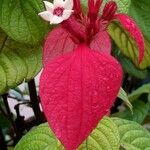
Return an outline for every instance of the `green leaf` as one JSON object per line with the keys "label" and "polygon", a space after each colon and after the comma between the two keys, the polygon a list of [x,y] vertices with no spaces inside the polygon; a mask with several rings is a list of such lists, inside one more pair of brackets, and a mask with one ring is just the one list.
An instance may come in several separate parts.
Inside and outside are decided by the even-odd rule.
{"label": "green leaf", "polygon": [[150,16],[149,9],[150,11],[150,1],[148,0],[137,0],[139,1],[135,0],[132,0],[129,10],[129,15],[132,16],[139,26],[143,32],[147,40],[150,41]]}
{"label": "green leaf", "polygon": [[148,42],[145,38],[145,47],[144,58],[141,64],[140,65],[141,68],[145,68],[150,67],[150,60],[149,62],[150,54],[150,42]]}
{"label": "green leaf", "polygon": [[149,103],[145,103],[141,101],[138,100],[132,103],[133,107],[133,113],[131,113],[130,109],[127,108],[122,112],[117,113],[112,116],[114,116],[124,119],[125,119],[137,122],[141,124],[144,120],[148,113],[150,107],[150,103],[148,102]]}
{"label": "green leaf", "polygon": [[143,85],[136,90],[131,93],[128,97],[130,101],[133,101],[138,99],[141,95],[145,93],[150,94],[150,84],[147,84]]}
{"label": "green leaf", "polygon": [[[131,150],[131,148],[142,150],[150,148],[150,143],[147,141],[150,140],[150,133],[141,126],[138,124],[132,121],[125,120],[118,118],[113,118],[111,119],[107,117],[104,117],[104,118],[99,124],[96,129],[92,132],[86,141],[80,146],[78,150],[119,150],[119,146],[125,147],[128,149],[126,150]],[[27,150],[25,149],[32,150],[64,150],[63,146],[60,143],[55,137],[54,135],[48,126],[47,122],[46,124],[39,125],[36,129],[34,129],[22,138],[18,144],[16,145],[15,150]]]}
{"label": "green leaf", "polygon": [[124,72],[125,72],[137,78],[141,79],[145,79],[147,77],[148,73],[149,72],[145,69],[146,70],[141,70],[136,67],[132,62],[121,53],[119,51],[118,49],[117,52],[119,54],[115,55],[121,64],[123,68]]}
{"label": "green leaf", "polygon": [[148,71],[146,70],[141,70],[136,67],[135,66],[128,58],[122,57],[118,60],[120,60],[120,64],[121,63],[123,68],[125,72],[137,78],[141,79],[145,79],[147,77],[148,73]]}
{"label": "green leaf", "polygon": [[[5,40],[0,40],[5,42],[0,43],[0,48],[1,46],[0,53],[0,75],[1,73],[0,80],[0,94],[2,94],[8,90],[8,89],[16,87],[17,85],[21,83],[25,80],[27,81],[35,77],[40,70],[42,65],[41,59],[42,61],[41,54],[41,48],[40,46],[34,47],[23,45],[19,43],[16,42],[7,36],[7,39],[6,37],[4,33],[3,32],[4,36],[3,37]],[[2,35],[1,38],[2,39]]]}
{"label": "green leaf", "polygon": [[[86,141],[82,144],[78,150],[101,150],[119,150],[119,133],[117,127],[110,118],[104,118],[98,126],[91,134]],[[60,141],[59,143],[52,132],[49,128],[47,123],[42,125],[41,125],[32,131],[22,138],[15,148],[15,150],[57,150],[64,150],[63,146],[61,146]]]}
{"label": "green leaf", "polygon": [[127,150],[149,150],[150,148],[150,133],[140,125],[139,124],[135,122],[122,119],[118,118],[113,118],[114,123],[118,126],[118,130],[120,134],[120,136],[121,146],[125,148]]}
{"label": "green leaf", "polygon": [[141,64],[139,66],[137,59],[138,61],[138,49],[135,42],[131,37],[123,28],[119,23],[111,23],[108,28],[108,31],[110,35],[118,47],[122,52],[124,55],[131,59],[134,64],[135,64],[137,68],[144,69],[147,67],[150,67],[150,63],[149,59],[150,55],[150,45],[145,39],[145,53],[144,58]]}
{"label": "green leaf", "polygon": [[129,10],[129,15],[132,16],[142,31],[145,37],[145,56],[144,60],[141,65],[141,69],[142,68],[150,67],[150,60],[149,62],[150,54],[150,27],[149,29],[150,23],[150,12],[149,14],[150,6],[150,1],[136,0],[132,0]]}
{"label": "green leaf", "polygon": [[129,34],[121,27],[119,23],[111,23],[108,28],[108,31],[114,41],[119,48],[125,56],[129,57],[136,65],[137,67],[138,65],[137,63],[139,62],[137,61],[138,59],[138,52],[135,42],[131,39]]}
{"label": "green leaf", "polygon": [[[130,121],[118,118],[112,118],[104,117],[101,121],[97,127],[90,135],[87,139],[78,149],[79,150],[119,150],[120,146],[128,148],[126,149],[128,150],[132,150],[131,148],[138,150],[148,150],[150,147],[150,143],[148,142],[150,139],[150,133],[140,125],[132,121]],[[34,129],[22,138],[18,144],[16,145],[15,150],[64,150],[63,146],[60,143],[55,137],[55,136],[49,128],[47,123],[41,125]]]}
{"label": "green leaf", "polygon": [[7,34],[9,36],[13,39],[19,42],[29,44],[34,45],[42,41],[47,30],[47,25],[38,15],[38,13],[44,10],[43,2],[40,0],[0,0],[0,26]]}
{"label": "green leaf", "polygon": [[78,150],[94,150],[92,149],[97,150],[119,150],[120,143],[120,139],[118,130],[116,126],[113,121],[109,118],[108,117],[104,117],[104,118],[99,124],[97,127],[90,135],[87,139],[86,142],[83,143]]}
{"label": "green leaf", "polygon": [[0,53],[1,51],[2,50],[5,43],[8,37],[0,28]]}
{"label": "green leaf", "polygon": [[132,107],[133,109],[132,105],[129,100],[128,97],[127,93],[122,89],[124,88],[120,88],[118,95],[118,99],[119,98],[124,101],[127,106],[129,107],[131,112],[132,112]]}
{"label": "green leaf", "polygon": [[25,135],[17,145],[15,148],[15,150],[47,150],[45,149],[50,150],[62,150],[63,148],[60,144],[60,142],[56,139],[54,135],[48,126],[48,124],[46,123],[44,124],[43,124],[32,130],[26,135]]}

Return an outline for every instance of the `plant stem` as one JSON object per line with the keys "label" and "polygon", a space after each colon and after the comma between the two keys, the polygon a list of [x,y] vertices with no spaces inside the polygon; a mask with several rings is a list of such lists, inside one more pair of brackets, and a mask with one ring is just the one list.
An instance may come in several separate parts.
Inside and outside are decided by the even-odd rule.
{"label": "plant stem", "polygon": [[35,83],[34,79],[32,79],[32,80],[28,82],[29,91],[31,102],[32,107],[36,118],[37,124],[38,125],[42,123],[43,121],[43,119],[41,111],[39,105],[39,100],[37,94]]}
{"label": "plant stem", "polygon": [[9,118],[10,119],[12,115],[11,111],[10,110],[7,98],[8,94],[5,94],[1,97],[3,97],[3,102],[4,102],[7,113],[7,114]]}

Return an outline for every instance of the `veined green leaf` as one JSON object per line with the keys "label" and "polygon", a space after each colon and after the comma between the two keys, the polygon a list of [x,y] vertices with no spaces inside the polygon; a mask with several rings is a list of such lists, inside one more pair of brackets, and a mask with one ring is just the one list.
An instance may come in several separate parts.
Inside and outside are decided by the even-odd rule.
{"label": "veined green leaf", "polygon": [[138,123],[131,121],[125,120],[118,118],[113,118],[114,123],[118,126],[118,130],[120,134],[121,146],[125,148],[127,150],[149,150],[150,148],[150,133],[140,125]]}
{"label": "veined green leaf", "polygon": [[112,116],[114,116],[124,119],[125,119],[137,122],[141,124],[144,120],[148,112],[150,107],[150,103],[149,102],[147,103],[141,102],[143,101],[136,100],[136,101],[132,103],[133,107],[133,112],[132,114],[129,108],[127,108],[122,112],[117,113]]}
{"label": "veined green leaf", "polygon": [[118,99],[119,98],[124,101],[126,105],[130,108],[131,112],[132,112],[132,107],[133,109],[132,105],[129,100],[128,97],[127,93],[122,89],[124,88],[120,88],[118,95]]}
{"label": "veined green leaf", "polygon": [[150,84],[146,84],[140,87],[136,90],[131,93],[128,97],[130,101],[133,101],[137,99],[142,95],[140,94],[148,93],[146,94],[150,94]]}
{"label": "veined green leaf", "polygon": [[44,10],[44,8],[43,4],[41,0],[0,0],[0,26],[7,34],[9,36],[13,39],[19,42],[34,45],[42,41],[47,30],[47,24],[45,24],[43,20],[38,16],[38,13]]}
{"label": "veined green leaf", "polygon": [[150,42],[148,42],[145,38],[145,49],[144,58],[141,64],[140,65],[141,68],[145,68],[150,67],[150,59],[149,61],[150,55]]}
{"label": "veined green leaf", "polygon": [[150,1],[148,0],[142,1],[144,0],[132,0],[129,10],[129,15],[132,16],[139,26],[140,28],[143,32],[147,40],[150,42],[150,12],[149,14],[150,6]]}
{"label": "veined green leaf", "polygon": [[85,142],[82,144],[78,150],[94,150],[92,149],[97,150],[119,150],[120,142],[119,133],[117,128],[116,127],[116,126],[110,118],[106,117],[104,117],[104,118],[99,124],[96,129],[92,132]]}
{"label": "veined green leaf", "polygon": [[8,37],[0,28],[0,53],[1,51],[2,50],[5,43]]}
{"label": "veined green leaf", "polygon": [[137,66],[138,60],[137,62],[138,58],[138,52],[135,42],[131,39],[129,35],[119,24],[120,23],[111,23],[108,28],[108,31],[114,41],[119,48],[122,52],[122,53],[128,57],[130,57],[130,58]]}
{"label": "veined green leaf", "polygon": [[[19,84],[23,82],[25,80],[27,81],[31,79],[40,71],[42,64],[41,59],[42,61],[41,54],[41,48],[40,46],[36,47],[33,47],[20,44],[16,42],[8,37],[6,38],[6,37],[3,31],[3,37],[5,40],[0,40],[3,41],[0,45],[1,49],[0,50],[0,92],[1,95],[9,89],[15,87]],[[2,39],[2,35],[1,38]]]}
{"label": "veined green leaf", "polygon": [[113,54],[118,60],[121,64],[124,72],[129,74],[130,75],[140,79],[144,79],[146,78],[148,74],[148,70],[146,69],[142,70],[136,67],[131,61],[131,60],[124,56],[119,49],[115,46],[113,49]]}
{"label": "veined green leaf", "polygon": [[[85,142],[80,146],[78,150],[94,150],[119,150],[119,133],[117,127],[110,118],[106,117],[105,117],[97,127],[91,134]],[[47,123],[42,125],[33,130],[21,139],[21,140],[17,145],[15,149],[16,150],[27,150],[25,149],[32,150],[64,150],[63,146],[60,143],[55,137],[51,130],[49,128]]]}
{"label": "veined green leaf", "polygon": [[48,124],[46,123],[44,124],[43,124],[32,130],[26,135],[25,135],[17,145],[15,148],[15,150],[44,150],[64,150],[60,143],[55,137],[53,133],[48,126]]}
{"label": "veined green leaf", "polygon": [[[148,150],[150,147],[150,143],[147,141],[150,140],[150,133],[140,125],[132,121],[130,121],[118,118],[112,118],[104,117],[101,121],[97,127],[90,135],[87,139],[78,149],[79,150],[119,150],[120,145],[121,146],[127,148],[127,150],[132,150],[131,148],[138,150]],[[22,138],[18,144],[16,145],[15,150],[27,150],[25,149],[32,150],[64,150],[64,149],[60,142],[56,139],[54,134],[52,132],[48,126],[47,122],[46,124],[39,125],[36,129],[34,129]]]}
{"label": "veined green leaf", "polygon": [[135,41],[130,37],[129,33],[128,33],[121,27],[119,23],[111,23],[108,28],[108,31],[110,35],[116,44],[125,56],[126,56],[131,59],[134,64],[139,68],[141,69],[145,69],[146,67],[150,67],[150,63],[149,59],[150,55],[150,45],[145,39],[145,53],[144,58],[141,64],[139,66],[138,61],[138,51]]}
{"label": "veined green leaf", "polygon": [[117,57],[119,60],[119,61],[122,65],[124,71],[129,74],[137,78],[141,79],[145,79],[148,74],[148,72],[145,68],[145,70],[141,70],[136,67],[131,61],[120,53],[121,54]]}
{"label": "veined green leaf", "polygon": [[150,54],[150,27],[149,29],[150,25],[150,12],[149,14],[150,6],[150,1],[136,0],[132,0],[129,10],[129,15],[132,16],[142,31],[145,37],[145,56],[144,60],[141,65],[141,69],[142,68],[150,67],[150,60],[149,62]]}

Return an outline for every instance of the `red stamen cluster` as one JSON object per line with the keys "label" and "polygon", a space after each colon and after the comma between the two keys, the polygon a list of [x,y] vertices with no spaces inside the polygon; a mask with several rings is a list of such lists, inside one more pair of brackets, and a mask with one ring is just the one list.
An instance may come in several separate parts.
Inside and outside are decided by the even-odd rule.
{"label": "red stamen cluster", "polygon": [[62,7],[58,7],[54,9],[53,14],[54,15],[59,16],[59,17],[63,15],[64,8]]}
{"label": "red stamen cluster", "polygon": [[63,23],[63,27],[64,27],[75,37],[78,39],[72,39],[78,43],[85,43],[88,45],[89,45],[93,38],[99,31],[99,30],[103,30],[107,28],[108,23],[112,20],[117,9],[117,6],[115,2],[111,2],[113,1],[107,3],[103,11],[102,15],[99,14],[100,7],[102,3],[102,0],[89,0],[88,3],[88,11],[87,15],[84,14],[82,9],[81,7],[80,0],[74,0],[74,15],[68,20]]}

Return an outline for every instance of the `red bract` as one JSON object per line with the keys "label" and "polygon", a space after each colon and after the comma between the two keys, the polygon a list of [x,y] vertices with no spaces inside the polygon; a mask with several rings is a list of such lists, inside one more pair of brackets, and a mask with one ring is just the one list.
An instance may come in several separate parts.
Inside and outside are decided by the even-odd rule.
{"label": "red bract", "polygon": [[69,19],[65,21],[59,26],[48,34],[48,36],[45,42],[43,59],[44,69],[41,76],[40,85],[40,92],[41,102],[47,119],[51,128],[67,150],[74,150],[83,142],[96,126],[103,116],[107,115],[117,95],[121,85],[122,75],[122,71],[119,64],[111,55],[111,43],[110,38],[107,32],[107,28],[109,24],[117,19],[137,43],[137,46],[139,50],[139,63],[142,60],[144,52],[144,43],[142,35],[139,29],[133,20],[126,15],[120,14],[116,14],[117,6],[115,2],[111,2],[107,3],[101,16],[99,16],[99,11],[102,1],[103,0],[89,0],[88,3],[89,8],[86,16],[81,9],[80,0],[74,0],[74,14]]}
{"label": "red bract", "polygon": [[139,58],[138,62],[141,63],[143,59],[144,55],[144,39],[142,33],[138,27],[135,23],[133,19],[128,16],[124,14],[118,14],[114,16],[116,17],[115,18],[119,20],[121,24],[130,34],[137,44],[137,46],[139,50]]}
{"label": "red bract", "polygon": [[46,64],[50,59],[55,57],[59,55],[61,55],[65,53],[73,50],[76,46],[76,45],[72,40],[69,34],[65,29],[61,27],[58,27],[56,28],[50,32],[45,42],[45,44],[43,54],[43,63]]}
{"label": "red bract", "polygon": [[111,21],[113,18],[117,10],[117,6],[115,2],[111,1],[112,2],[107,3],[104,8],[103,13],[101,18],[104,20]]}
{"label": "red bract", "polygon": [[57,137],[63,144],[67,150],[75,150],[87,137],[96,126],[101,118],[108,113],[118,93],[121,84],[122,76],[122,72],[121,68],[119,64],[113,57],[102,52],[98,52],[90,49],[85,45],[81,45],[72,52],[63,56],[57,58],[47,63],[42,74],[41,78],[40,91],[40,95],[42,99],[42,105],[44,109],[45,114],[50,125]]}

